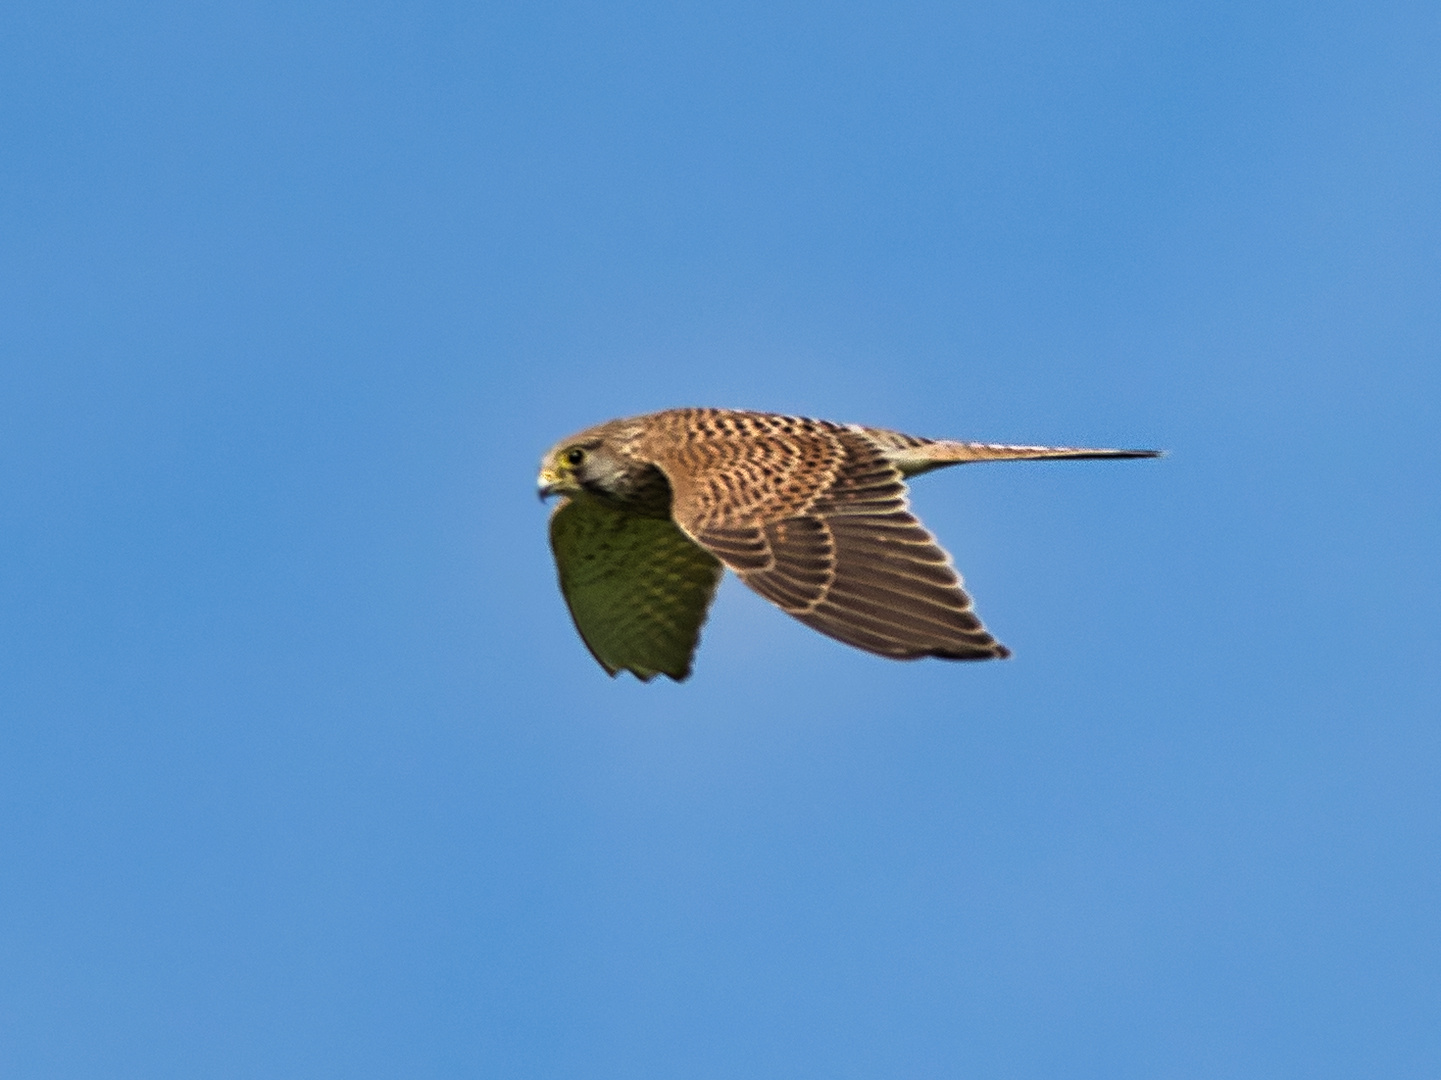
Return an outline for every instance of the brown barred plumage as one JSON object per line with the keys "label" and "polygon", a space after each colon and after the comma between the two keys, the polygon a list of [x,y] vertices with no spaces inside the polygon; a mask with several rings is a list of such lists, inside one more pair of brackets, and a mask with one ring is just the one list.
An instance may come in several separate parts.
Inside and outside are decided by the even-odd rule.
{"label": "brown barred plumage", "polygon": [[565,495],[552,517],[551,534],[561,585],[578,629],[595,656],[612,675],[625,668],[645,681],[660,672],[684,680],[722,565],[731,568],[751,588],[807,625],[858,648],[892,658],[988,659],[1010,655],[982,626],[947,554],[908,509],[905,478],[953,464],[991,460],[1155,457],[1157,451],[1015,446],[924,439],[892,431],[782,415],[688,407],[608,422],[563,440],[544,458],[539,484],[542,496]]}

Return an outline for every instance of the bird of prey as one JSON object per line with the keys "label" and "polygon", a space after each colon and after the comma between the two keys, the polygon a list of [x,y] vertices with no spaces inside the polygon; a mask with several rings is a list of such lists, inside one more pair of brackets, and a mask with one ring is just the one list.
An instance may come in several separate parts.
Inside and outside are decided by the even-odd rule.
{"label": "bird of prey", "polygon": [[628,670],[644,682],[662,673],[677,681],[688,678],[700,630],[725,566],[756,592],[810,627],[860,649],[899,660],[931,656],[955,661],[1003,658],[1011,653],[982,627],[948,555],[908,509],[906,478],[965,462],[1055,458],[1133,458],[1158,456],[1158,451],[1003,445],[928,439],[864,426],[773,414],[711,408],[680,408],[602,423],[557,443],[544,457],[538,480],[540,497],[564,496],[550,517],[550,537],[561,589],[581,638],[608,674]]}

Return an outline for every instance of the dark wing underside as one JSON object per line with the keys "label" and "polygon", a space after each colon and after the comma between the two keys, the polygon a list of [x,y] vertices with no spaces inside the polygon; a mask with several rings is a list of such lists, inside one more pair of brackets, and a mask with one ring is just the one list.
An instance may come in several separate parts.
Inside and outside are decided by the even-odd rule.
{"label": "dark wing underside", "polygon": [[645,517],[618,511],[596,500],[584,497],[563,502],[550,517],[550,537],[562,591],[579,633],[596,659],[612,675],[627,669],[645,682],[661,672],[678,681],[688,678],[701,627],[723,571],[721,564],[678,529],[671,519]]}
{"label": "dark wing underside", "polygon": [[892,658],[990,659],[1010,655],[983,627],[946,554],[907,508],[900,470],[863,436],[844,433],[846,455],[832,484],[804,513],[768,523],[705,527],[697,532],[698,541],[738,573],[747,585],[810,627],[855,647]]}

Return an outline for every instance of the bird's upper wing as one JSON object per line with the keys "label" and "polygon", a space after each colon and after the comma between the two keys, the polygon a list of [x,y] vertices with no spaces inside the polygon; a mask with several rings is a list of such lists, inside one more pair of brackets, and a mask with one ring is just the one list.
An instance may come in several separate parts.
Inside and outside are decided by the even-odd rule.
{"label": "bird's upper wing", "polygon": [[[715,474],[731,455],[716,455],[713,467],[704,456],[674,457],[661,463],[676,493],[672,514],[681,528],[733,570],[750,587],[805,624],[855,647],[893,658],[989,659],[1010,654],[983,628],[945,552],[908,509],[902,471],[866,433],[832,424],[774,433],[776,441],[791,440],[790,450],[770,452],[740,477]],[[747,473],[761,478],[770,497],[761,498],[743,488]],[[728,513],[726,491],[737,484],[743,486]]]}
{"label": "bird's upper wing", "polygon": [[699,633],[723,570],[718,560],[686,536],[670,519],[645,517],[618,511],[593,498],[584,497],[563,501],[550,518],[550,537],[561,588],[578,631],[595,658],[612,675],[627,669],[645,682],[661,672],[678,681],[688,677]]}

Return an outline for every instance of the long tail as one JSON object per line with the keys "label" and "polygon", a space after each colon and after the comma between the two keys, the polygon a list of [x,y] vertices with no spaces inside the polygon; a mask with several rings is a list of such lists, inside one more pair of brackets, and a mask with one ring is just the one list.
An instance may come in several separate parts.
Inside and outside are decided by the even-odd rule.
{"label": "long tail", "polygon": [[900,467],[904,475],[909,476],[956,464],[989,461],[1053,459],[1102,459],[1155,458],[1163,455],[1161,450],[1033,446],[963,442],[946,440],[930,441],[893,432],[867,428],[867,434],[885,449],[890,460]]}

